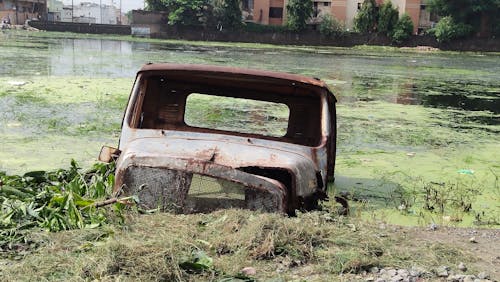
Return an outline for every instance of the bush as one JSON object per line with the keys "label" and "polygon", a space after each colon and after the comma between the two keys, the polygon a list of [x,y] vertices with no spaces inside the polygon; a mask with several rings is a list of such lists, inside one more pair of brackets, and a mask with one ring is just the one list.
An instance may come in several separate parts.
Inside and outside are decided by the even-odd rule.
{"label": "bush", "polygon": [[293,31],[299,31],[304,30],[307,26],[307,20],[309,20],[313,12],[313,2],[310,0],[289,0],[286,7],[287,13],[287,24],[289,29]]}
{"label": "bush", "polygon": [[393,31],[398,21],[399,14],[397,8],[395,8],[390,0],[386,0],[380,7],[379,9],[378,22],[377,30],[388,35]]}
{"label": "bush", "polygon": [[435,28],[429,31],[436,37],[437,41],[441,43],[450,41],[457,38],[465,37],[471,34],[472,30],[472,26],[461,23],[456,23],[451,16],[447,16],[442,18],[437,24]]}
{"label": "bush", "polygon": [[414,26],[412,21],[409,15],[405,13],[398,21],[395,26],[393,31],[390,36],[391,36],[392,41],[397,44],[400,44],[406,40],[412,35]]}
{"label": "bush", "polygon": [[357,32],[366,33],[370,33],[374,31],[377,23],[377,9],[375,0],[365,0],[362,5],[361,9],[354,20],[354,28]]}
{"label": "bush", "polygon": [[344,28],[343,24],[339,22],[336,18],[331,15],[328,14],[326,15],[321,16],[321,22],[319,26],[319,30],[322,35],[329,36],[336,36],[340,35],[344,32]]}

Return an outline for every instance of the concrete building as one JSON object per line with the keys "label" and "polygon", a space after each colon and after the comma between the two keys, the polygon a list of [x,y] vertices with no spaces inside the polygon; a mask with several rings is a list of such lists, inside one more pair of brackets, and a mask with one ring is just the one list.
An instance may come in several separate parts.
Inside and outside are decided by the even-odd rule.
{"label": "concrete building", "polygon": [[[390,0],[398,10],[400,16],[406,12],[411,18],[414,25],[414,31],[416,34],[419,30],[428,28],[432,26],[431,16],[428,10],[424,0]],[[353,26],[354,20],[364,1],[362,0],[331,0],[332,4],[331,14],[337,19],[344,23],[347,29],[352,30]],[[385,0],[375,0],[380,6]]]}
{"label": "concrete building", "polygon": [[242,0],[243,16],[246,22],[252,22],[265,25],[282,25],[285,23],[286,15],[286,0]]}
{"label": "concrete building", "polygon": [[[287,0],[243,0],[242,3],[243,16],[245,21],[266,25],[281,25],[286,23],[286,10]],[[364,1],[362,0],[313,0],[313,14],[310,23],[317,24],[321,22],[321,17],[328,14],[332,15],[338,20],[344,23],[347,29],[352,30],[354,20]],[[425,0],[391,0],[394,6],[398,8],[400,16],[404,13],[408,13],[414,24],[414,32],[416,33],[421,30],[431,27],[434,23],[425,3]],[[384,0],[376,0],[377,4],[382,4]]]}
{"label": "concrete building", "polygon": [[48,0],[47,17],[48,21],[76,22],[80,23],[113,24],[119,24],[124,22],[125,16],[121,16],[119,9],[112,5],[101,5],[89,2],[82,2],[73,6],[71,5],[63,5],[62,0]]}
{"label": "concrete building", "polygon": [[64,6],[62,1],[58,0],[48,0],[47,3],[47,20],[50,21],[62,21],[64,10]]}
{"label": "concrete building", "polygon": [[87,23],[110,24],[117,24],[119,21],[119,11],[113,6],[104,4],[100,6],[99,4],[88,2],[81,2],[80,5],[75,5],[73,9],[73,22]]}
{"label": "concrete building", "polygon": [[41,19],[45,18],[47,6],[47,0],[2,0],[0,3],[0,20],[9,22],[12,24],[17,25],[24,24],[26,20],[31,19]]}

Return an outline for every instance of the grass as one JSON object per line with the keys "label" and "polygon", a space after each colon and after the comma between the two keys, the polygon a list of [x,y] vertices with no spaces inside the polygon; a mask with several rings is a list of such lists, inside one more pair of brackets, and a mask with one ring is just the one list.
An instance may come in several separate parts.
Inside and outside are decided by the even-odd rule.
{"label": "grass", "polygon": [[[323,281],[338,279],[339,274],[349,275],[359,273],[374,266],[381,267],[388,266],[406,268],[417,265],[429,269],[437,265],[455,265],[460,261],[469,262],[475,259],[454,246],[443,244],[430,244],[416,247],[408,233],[377,228],[374,224],[366,223],[356,218],[345,218],[328,211],[300,214],[294,219],[275,214],[268,214],[239,210],[227,210],[208,214],[184,215],[161,214],[143,215],[129,213],[126,224],[122,226],[113,225],[91,230],[68,231],[51,234],[36,232],[32,233],[33,240],[45,242],[36,252],[26,254],[21,260],[9,261],[9,267],[0,269],[0,278],[5,281],[42,279],[47,280],[76,280],[165,281],[218,281],[224,278],[244,277],[246,281],[261,280],[288,281],[293,279]],[[212,263],[201,271],[195,271],[182,266],[193,260],[193,252],[210,258]],[[245,277],[240,273],[243,267],[255,267],[258,273],[253,277]]]}

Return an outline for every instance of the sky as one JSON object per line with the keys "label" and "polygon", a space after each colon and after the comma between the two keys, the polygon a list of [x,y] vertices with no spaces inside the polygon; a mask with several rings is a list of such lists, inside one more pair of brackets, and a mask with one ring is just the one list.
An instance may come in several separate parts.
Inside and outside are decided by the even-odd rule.
{"label": "sky", "polygon": [[[121,0],[122,8],[122,12],[125,13],[133,9],[143,9],[144,7],[144,0]],[[112,3],[118,8],[120,4],[120,0],[73,0],[73,2],[75,6],[81,2],[91,2],[99,4],[101,2],[102,4],[111,5]],[[72,0],[63,0],[64,5],[71,5],[72,1]]]}

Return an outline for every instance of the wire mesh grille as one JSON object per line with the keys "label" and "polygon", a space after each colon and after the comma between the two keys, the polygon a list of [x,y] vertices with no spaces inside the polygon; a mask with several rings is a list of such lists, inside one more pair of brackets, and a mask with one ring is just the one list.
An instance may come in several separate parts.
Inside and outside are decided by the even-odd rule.
{"label": "wire mesh grille", "polygon": [[169,211],[181,213],[187,213],[208,212],[220,209],[233,208],[242,208],[254,210],[261,210],[271,212],[280,210],[282,201],[282,195],[278,194],[274,191],[260,190],[243,185],[232,181],[179,171],[159,168],[141,167],[129,167],[125,175],[125,189],[127,194],[136,195],[139,197],[141,208],[154,209],[159,208],[163,211]]}

